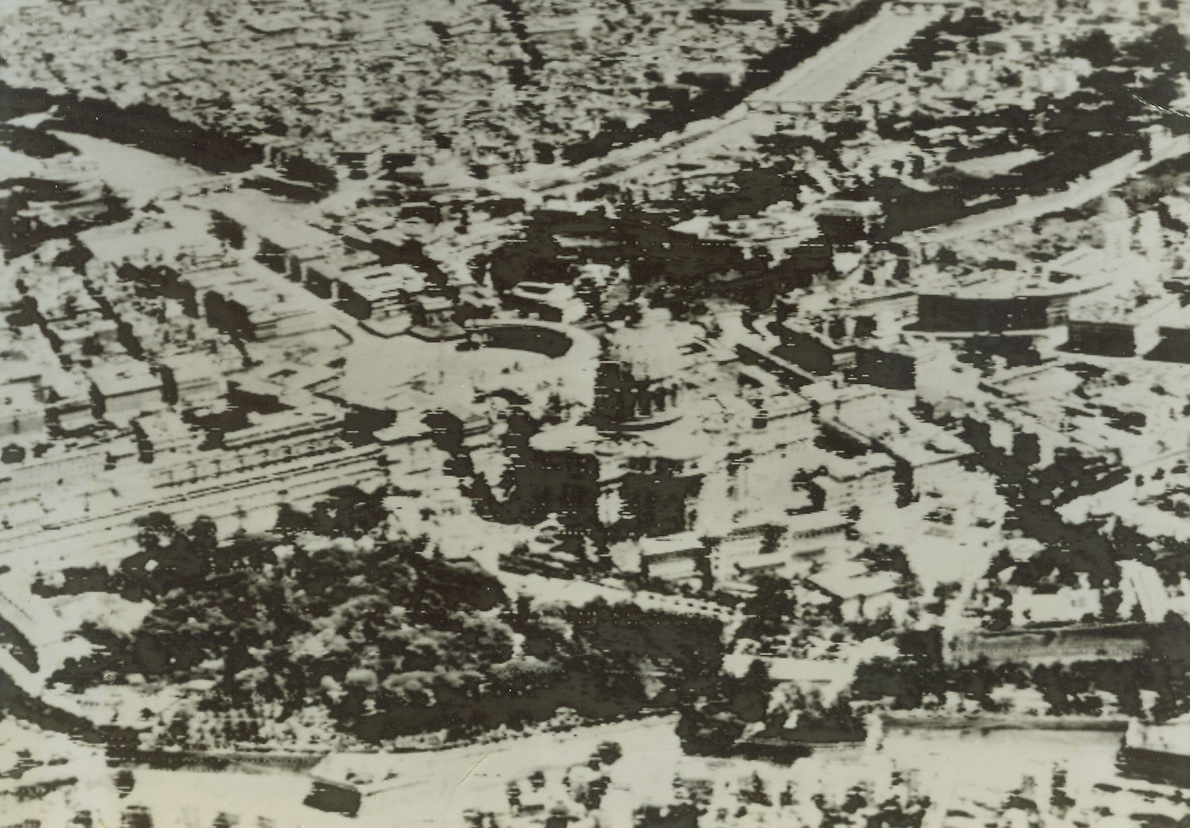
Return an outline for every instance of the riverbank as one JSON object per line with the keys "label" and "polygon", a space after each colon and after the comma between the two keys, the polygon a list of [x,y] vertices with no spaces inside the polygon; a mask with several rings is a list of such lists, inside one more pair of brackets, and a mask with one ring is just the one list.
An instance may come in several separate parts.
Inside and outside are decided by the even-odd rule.
{"label": "riverbank", "polygon": [[605,769],[610,782],[600,812],[609,825],[630,824],[635,807],[672,802],[675,779],[691,785],[713,778],[718,786],[758,786],[772,795],[769,807],[750,806],[749,811],[783,808],[776,801],[778,791],[789,790],[815,814],[810,792],[830,802],[844,802],[852,791],[864,791],[870,801],[881,801],[905,786],[929,798],[939,826],[948,810],[995,814],[1021,790],[1046,790],[1055,787],[1088,807],[1108,796],[1124,814],[1137,782],[1122,776],[1116,765],[1118,734],[1099,731],[1048,731],[1004,729],[985,731],[890,728],[880,745],[847,745],[819,751],[786,767],[749,759],[721,759],[683,756],[668,719],[590,727],[495,744],[470,746],[427,754],[339,758],[325,766],[327,773],[352,767],[381,782],[363,800],[355,819],[303,806],[313,784],[309,773],[269,769],[230,769],[218,775],[195,769],[135,770],[136,785],[125,804],[148,808],[157,824],[176,824],[184,816],[207,825],[222,811],[249,820],[258,817],[315,827],[389,825],[398,812],[403,825],[461,825],[465,810],[505,814],[509,812],[508,785],[519,784],[528,796],[527,777],[541,772],[549,786],[586,760],[602,742],[618,743],[623,756]]}
{"label": "riverbank", "polygon": [[0,82],[0,123],[32,115],[45,116],[39,126],[44,131],[58,130],[109,141],[186,163],[212,174],[245,174],[267,164],[276,169],[277,179],[257,175],[246,182],[249,186],[274,187],[289,182],[301,192],[303,201],[328,196],[337,187],[337,177],[332,169],[293,155],[273,158],[266,151],[267,142],[235,137],[176,118],[163,107],[145,104],[122,107],[109,100],[80,97],[74,93],[54,94],[42,89],[17,87]]}

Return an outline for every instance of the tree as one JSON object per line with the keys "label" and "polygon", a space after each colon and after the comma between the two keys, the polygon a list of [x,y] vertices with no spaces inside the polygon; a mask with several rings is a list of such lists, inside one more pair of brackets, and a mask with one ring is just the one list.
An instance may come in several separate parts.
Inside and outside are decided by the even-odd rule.
{"label": "tree", "polygon": [[742,802],[767,807],[771,806],[772,802],[763,779],[754,771],[740,790],[738,795]]}
{"label": "tree", "polygon": [[758,640],[788,633],[797,611],[797,604],[787,580],[765,574],[756,577],[753,582],[756,590],[745,603],[744,614],[746,618],[736,637]]}
{"label": "tree", "polygon": [[1070,43],[1065,51],[1071,56],[1085,59],[1097,68],[1104,68],[1116,65],[1119,59],[1119,53],[1110,36],[1101,27],[1093,30],[1083,37]]}
{"label": "tree", "polygon": [[764,662],[754,658],[745,674],[738,682],[728,703],[728,709],[743,721],[753,723],[763,721],[767,713],[773,685],[768,669]]}
{"label": "tree", "polygon": [[1149,682],[1158,695],[1158,699],[1153,708],[1153,717],[1159,721],[1171,719],[1190,711],[1190,625],[1184,617],[1171,611],[1151,633],[1148,650],[1144,663]]}
{"label": "tree", "polygon": [[382,503],[387,493],[382,487],[369,495],[354,487],[342,487],[332,491],[330,498],[316,504],[310,516],[315,532],[329,536],[340,535],[353,538],[359,538],[372,533],[384,525],[388,513]]}

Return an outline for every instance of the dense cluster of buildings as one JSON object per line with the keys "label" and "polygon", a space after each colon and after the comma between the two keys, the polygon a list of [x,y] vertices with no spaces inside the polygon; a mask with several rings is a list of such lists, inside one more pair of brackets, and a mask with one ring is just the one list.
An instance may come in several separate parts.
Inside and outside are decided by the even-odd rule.
{"label": "dense cluster of buildings", "polygon": [[[431,554],[474,559],[527,597],[608,594],[726,622],[724,674],[746,678],[757,661],[786,689],[843,699],[862,665],[899,656],[891,632],[938,630],[944,665],[1041,666],[1138,661],[1170,613],[1190,618],[1190,513],[1189,175],[1182,171],[1190,143],[1174,126],[1135,112],[1092,136],[1069,128],[1094,107],[1084,92],[1110,75],[1084,37],[1092,24],[1118,50],[1176,10],[1144,0],[1119,10],[1106,0],[967,3],[601,0],[578,9],[537,0],[335,3],[194,4],[183,9],[85,1],[26,5],[4,21],[5,83],[48,92],[20,129],[49,117],[64,146],[28,153],[5,131],[0,161],[19,160],[21,176],[0,184],[11,217],[0,244],[0,633],[0,666],[24,691],[91,721],[135,725],[150,744],[170,726],[166,706],[210,687],[159,688],[158,708],[128,706],[131,685],[73,698],[43,678],[92,646],[76,636],[78,614],[28,589],[85,568],[113,567],[137,548],[139,519],[160,512],[182,525],[206,515],[222,534],[265,527],[282,504],[302,507],[343,486],[384,493],[392,536],[426,536]],[[163,106],[172,118],[260,151],[238,170],[145,188],[104,156],[124,139],[72,144],[68,110],[83,100]],[[554,775],[526,777],[504,815],[471,813],[473,825],[591,823],[610,759],[587,754]],[[739,802],[763,825],[762,791],[712,783],[697,824],[686,801],[621,813],[634,826],[726,824]],[[789,47],[830,29],[849,13],[872,58],[834,74],[846,57],[826,49],[803,73],[785,73]],[[264,737],[315,751],[334,722],[291,716]],[[235,727],[215,733],[196,725],[174,743],[239,750]],[[774,589],[793,607],[764,627],[746,608]],[[1046,711],[1037,688],[995,701],[1012,714]],[[111,594],[103,612],[126,622],[139,604]],[[716,94],[741,104],[724,117],[708,103]],[[1085,170],[1062,144],[1087,140]],[[888,806],[921,816],[921,803],[904,796]],[[1142,732],[1129,738],[1139,751],[1165,741]],[[72,50],[36,48],[71,33]],[[1154,79],[1132,65],[1129,83]]]}
{"label": "dense cluster of buildings", "polygon": [[[286,157],[302,157],[339,170],[344,178],[382,178],[402,185],[461,172],[481,177],[559,160],[568,146],[611,140],[651,119],[680,120],[691,100],[736,86],[761,58],[795,33],[812,34],[824,19],[853,5],[845,2],[814,3],[792,0],[697,5],[656,0],[627,4],[606,0],[577,10],[546,2],[485,3],[459,0],[431,8],[404,0],[389,0],[345,10],[334,4],[275,2],[244,8],[151,9],[134,4],[63,6],[32,4],[19,10],[4,28],[14,55],[10,83],[64,91],[126,105],[146,103],[164,107],[177,118],[261,143],[283,168]],[[67,36],[77,45],[68,53],[25,53],[19,44]],[[112,31],[121,33],[119,47],[111,46]]]}

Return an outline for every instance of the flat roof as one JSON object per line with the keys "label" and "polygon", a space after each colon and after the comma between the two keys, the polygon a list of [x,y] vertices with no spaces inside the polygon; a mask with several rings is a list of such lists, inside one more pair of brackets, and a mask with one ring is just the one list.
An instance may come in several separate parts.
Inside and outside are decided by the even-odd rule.
{"label": "flat roof", "polygon": [[823,590],[844,600],[881,594],[891,591],[897,586],[898,580],[894,574],[887,572],[870,572],[863,564],[853,561],[828,568],[806,579],[810,583]]}
{"label": "flat roof", "polygon": [[705,548],[701,536],[696,532],[684,532],[666,536],[649,538],[642,538],[639,543],[643,556],[658,556],[688,551],[700,551]]}
{"label": "flat roof", "polygon": [[89,375],[99,393],[106,397],[115,397],[159,389],[161,381],[147,364],[132,359],[114,364],[103,364],[90,370]]}
{"label": "flat roof", "polygon": [[41,404],[37,401],[33,385],[29,383],[14,383],[0,386],[0,405],[14,412],[31,408],[40,408]]}

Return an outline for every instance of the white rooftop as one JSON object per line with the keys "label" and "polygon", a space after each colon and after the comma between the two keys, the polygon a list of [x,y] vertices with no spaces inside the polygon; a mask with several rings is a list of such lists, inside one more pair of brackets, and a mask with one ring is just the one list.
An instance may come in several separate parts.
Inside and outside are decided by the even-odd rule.
{"label": "white rooftop", "polygon": [[828,568],[806,579],[813,585],[844,600],[872,596],[892,591],[898,584],[896,576],[889,572],[871,572],[861,563],[852,561]]}

